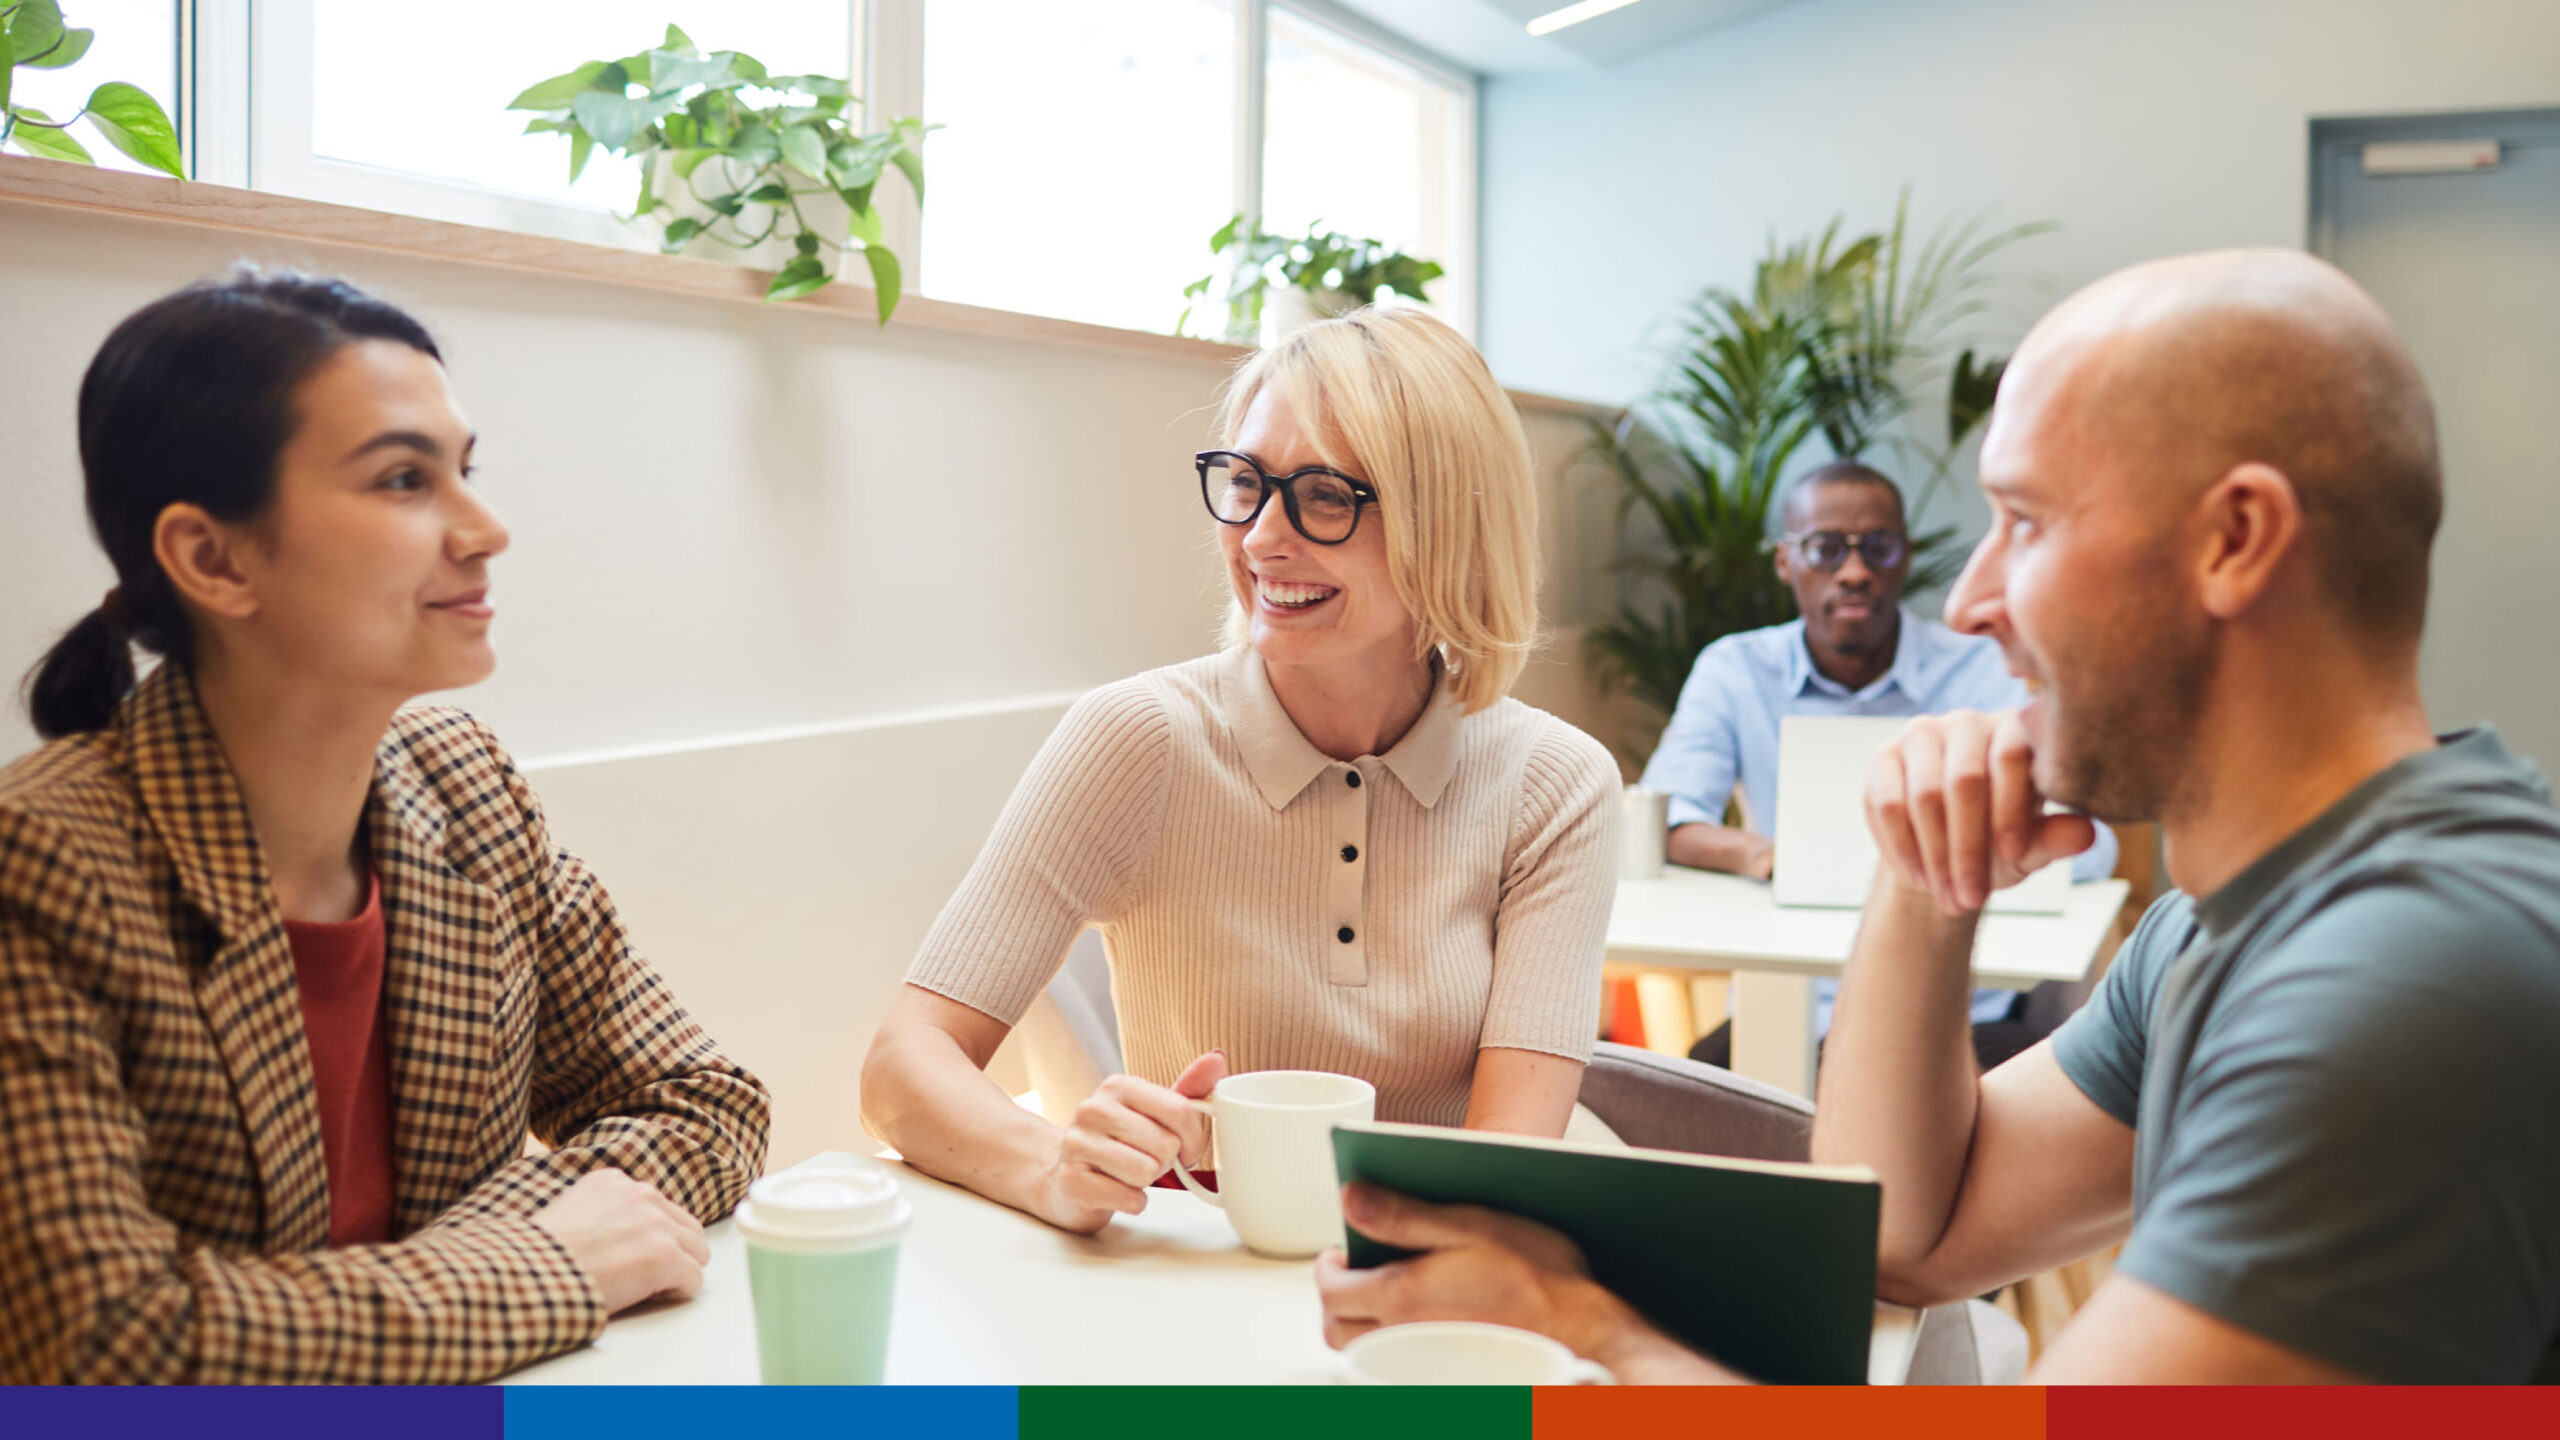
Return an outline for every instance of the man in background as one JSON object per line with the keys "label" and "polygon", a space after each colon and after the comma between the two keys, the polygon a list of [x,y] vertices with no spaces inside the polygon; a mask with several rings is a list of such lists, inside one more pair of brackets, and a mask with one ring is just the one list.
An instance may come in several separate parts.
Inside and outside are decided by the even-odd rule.
{"label": "man in background", "polygon": [[[2013,708],[2026,700],[2022,684],[2006,670],[1998,644],[1914,615],[1901,604],[1913,560],[1902,498],[1892,479],[1862,463],[1840,460],[1800,476],[1783,495],[1774,565],[1797,598],[1800,620],[1722,637],[1700,655],[1641,783],[1670,796],[1666,857],[1674,863],[1766,880],[1772,873],[1775,840],[1757,828],[1775,822],[1781,720],[1790,715],[1905,717],[1964,709],[1991,711]],[[2021,992],[1986,989],[1974,992],[1970,1013],[1977,1054],[1986,1069],[2028,1047],[2060,1019],[2032,1024]],[[2096,843],[2072,861],[2074,880],[2102,879],[2114,870],[2116,838],[2101,825]],[[1730,1066],[1730,1023],[1711,1029],[1690,1052],[1693,1059]],[[1817,1036],[1828,1032],[1838,982],[1824,980],[1815,989]],[[1738,780],[1744,797],[1745,825],[1721,823]]]}

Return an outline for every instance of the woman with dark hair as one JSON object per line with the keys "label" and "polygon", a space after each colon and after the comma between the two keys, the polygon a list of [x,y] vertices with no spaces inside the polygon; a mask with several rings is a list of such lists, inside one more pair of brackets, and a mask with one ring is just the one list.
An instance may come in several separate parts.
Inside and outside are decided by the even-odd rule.
{"label": "woman with dark hair", "polygon": [[[470,486],[472,440],[429,334],[401,310],[337,280],[247,271],[158,300],[116,327],[83,379],[78,420],[88,511],[118,584],[39,664],[27,692],[44,747],[0,771],[0,1287],[0,1382],[475,1381],[587,1341],[618,1308],[699,1286],[703,1222],[729,1211],[763,1162],[768,1112],[763,1086],[717,1051],[636,952],[594,875],[549,839],[537,799],[494,738],[466,713],[408,703],[490,673],[488,569],[508,535]],[[137,685],[132,647],[164,657]]]}

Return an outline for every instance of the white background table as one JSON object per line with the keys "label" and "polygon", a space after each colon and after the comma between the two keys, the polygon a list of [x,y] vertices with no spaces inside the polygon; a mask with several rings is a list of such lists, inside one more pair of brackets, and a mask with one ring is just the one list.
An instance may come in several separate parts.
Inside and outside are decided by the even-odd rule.
{"label": "white background table", "polygon": [[[1660,879],[1619,881],[1606,944],[1609,961],[1650,967],[1733,972],[1733,1070],[1801,1095],[1811,1096],[1813,1057],[1811,979],[1838,976],[1849,956],[1861,913],[1854,910],[1777,906],[1766,883],[1671,865]],[[2078,981],[2086,975],[2121,911],[2130,886],[2120,879],[2075,884],[2060,915],[1988,914],[1981,923],[1974,960],[1975,978],[1986,986],[2024,989],[2049,980]]]}
{"label": "white background table", "polygon": [[[1143,1215],[1117,1218],[1100,1236],[1078,1237],[904,1167],[894,1166],[915,1215],[900,1256],[887,1373],[891,1384],[1050,1384],[1329,1383],[1339,1375],[1335,1355],[1324,1343],[1311,1262],[1263,1259],[1243,1250],[1221,1213],[1184,1191],[1152,1191]],[[709,1228],[712,1259],[697,1297],[617,1318],[594,1344],[507,1376],[509,1384],[754,1384],[759,1375],[744,1243],[726,1220]],[[1917,1324],[1914,1312],[1879,1304],[1870,1373],[1882,1383],[1897,1383],[1906,1370]]]}

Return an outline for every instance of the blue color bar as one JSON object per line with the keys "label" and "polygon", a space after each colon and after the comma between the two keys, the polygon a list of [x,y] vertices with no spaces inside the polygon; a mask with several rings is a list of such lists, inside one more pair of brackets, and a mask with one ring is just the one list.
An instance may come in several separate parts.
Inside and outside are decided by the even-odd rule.
{"label": "blue color bar", "polygon": [[[1017,1440],[1018,1391],[1012,1387],[689,1387],[641,1388],[520,1387],[504,1394],[505,1440],[593,1440],[613,1436],[686,1436],[712,1440],[743,1434],[741,1427],[801,1426],[804,1435],[909,1434],[940,1440]],[[381,1440],[370,1433],[347,1440]]]}

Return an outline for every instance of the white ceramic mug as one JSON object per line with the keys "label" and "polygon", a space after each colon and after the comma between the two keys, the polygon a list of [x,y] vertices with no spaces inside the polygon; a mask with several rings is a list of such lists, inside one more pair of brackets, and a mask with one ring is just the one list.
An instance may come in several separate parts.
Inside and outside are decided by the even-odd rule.
{"label": "white ceramic mug", "polygon": [[1207,1192],[1178,1164],[1173,1172],[1192,1193],[1225,1211],[1237,1235],[1251,1251],[1276,1257],[1304,1259],[1344,1240],[1331,1132],[1335,1123],[1374,1120],[1375,1090],[1367,1081],[1328,1072],[1275,1070],[1243,1073],[1221,1080],[1209,1100],[1190,1102],[1212,1122],[1219,1191]]}
{"label": "white ceramic mug", "polygon": [[1604,1385],[1617,1383],[1609,1370],[1579,1358],[1557,1340],[1526,1330],[1488,1323],[1451,1321],[1412,1323],[1381,1327],[1353,1339],[1341,1351],[1347,1379],[1356,1384],[1446,1385]]}

